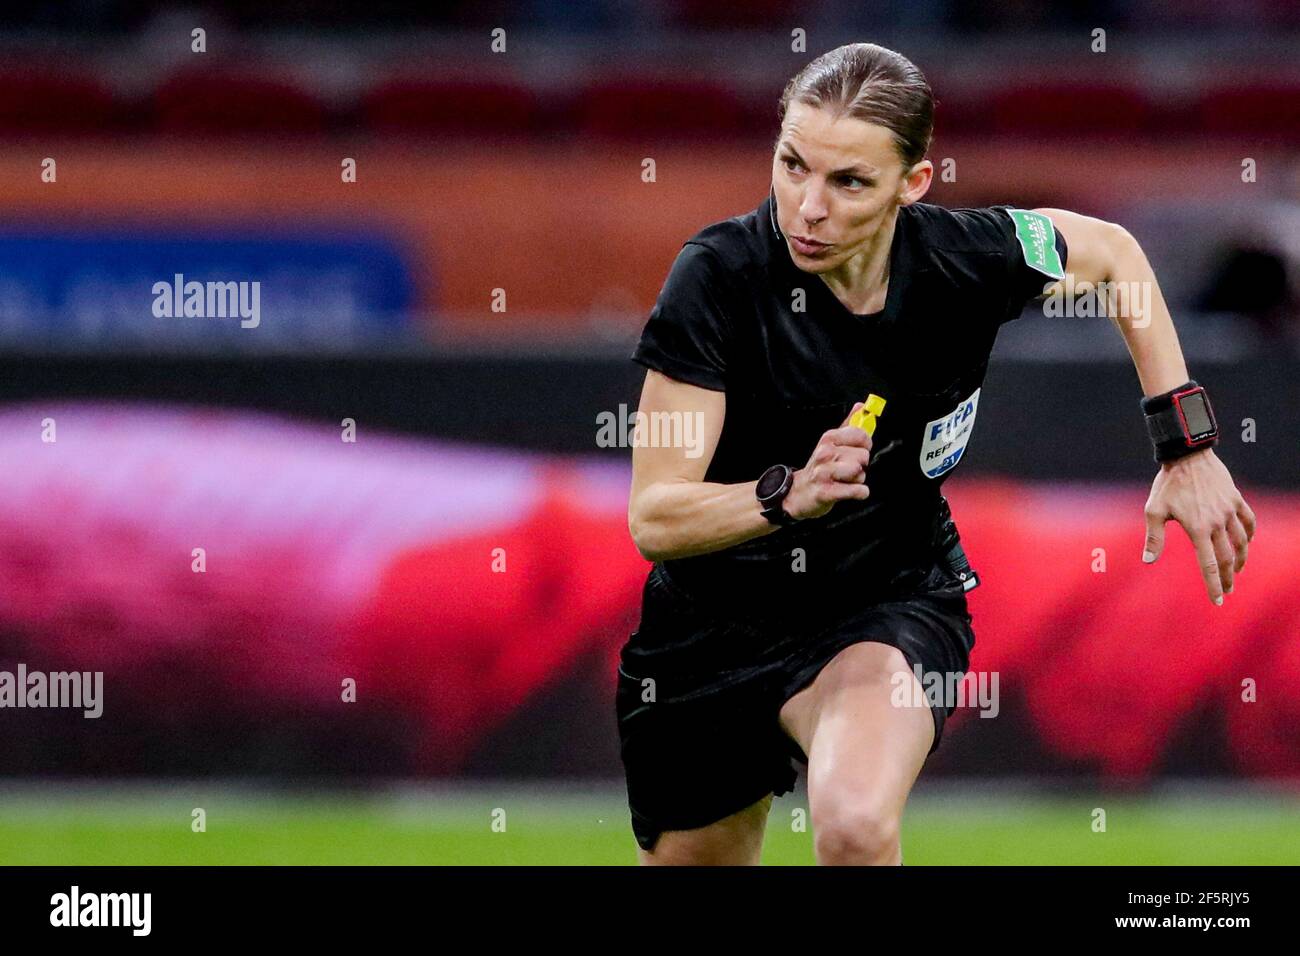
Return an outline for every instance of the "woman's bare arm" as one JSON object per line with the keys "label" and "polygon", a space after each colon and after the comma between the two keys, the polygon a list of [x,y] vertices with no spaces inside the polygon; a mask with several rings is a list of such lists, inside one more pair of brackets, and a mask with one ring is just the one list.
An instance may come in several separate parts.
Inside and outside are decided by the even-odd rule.
{"label": "woman's bare arm", "polygon": [[[1137,240],[1119,225],[1059,209],[1040,209],[1064,235],[1068,246],[1068,269],[1076,287],[1085,282],[1105,292],[1113,322],[1123,336],[1146,396],[1164,393],[1186,382],[1189,376],[1173,322],[1153,270]],[[1154,562],[1163,550],[1165,522],[1175,519],[1183,526],[1194,546],[1209,598],[1218,606],[1233,588],[1235,575],[1244,568],[1256,525],[1254,514],[1236,487],[1229,472],[1210,447],[1161,465],[1145,507],[1146,531],[1144,562]]]}
{"label": "woman's bare arm", "polygon": [[[779,530],[763,516],[754,494],[758,478],[734,485],[703,481],[719,441],[726,410],[725,393],[683,383],[650,369],[646,377],[638,410],[639,422],[633,449],[633,477],[629,501],[629,530],[639,552],[648,560],[657,561],[714,552]],[[827,512],[836,500],[867,497],[864,475],[870,447],[870,438],[860,429],[843,427],[825,432],[805,467],[794,472],[794,482],[786,501],[786,511],[796,518],[811,518]]]}

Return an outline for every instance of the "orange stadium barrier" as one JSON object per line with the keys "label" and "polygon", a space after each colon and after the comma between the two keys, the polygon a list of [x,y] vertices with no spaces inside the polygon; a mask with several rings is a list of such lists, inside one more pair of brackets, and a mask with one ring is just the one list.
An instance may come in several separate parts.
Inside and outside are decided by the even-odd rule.
{"label": "orange stadium barrier", "polygon": [[[147,231],[195,231],[232,224],[260,235],[281,229],[374,227],[396,236],[412,252],[420,308],[448,329],[544,322],[548,329],[588,330],[595,317],[626,316],[629,325],[640,325],[683,241],[705,224],[753,209],[769,188],[770,155],[763,146],[674,147],[610,145],[598,153],[583,147],[521,146],[506,152],[454,142],[398,145],[371,142],[270,146],[239,138],[182,145],[152,139],[31,145],[0,156],[0,196],[11,227],[64,231],[109,224]],[[1059,204],[1095,213],[1121,206],[1135,197],[1150,199],[1200,192],[1225,193],[1239,184],[1239,157],[1219,146],[1111,147],[1104,151],[979,139],[938,139],[931,158],[957,157],[956,181],[936,181],[929,199],[950,206],[994,203]],[[57,182],[42,182],[40,163],[47,156],[57,160]],[[343,159],[356,159],[356,183],[342,182]],[[493,289],[506,291],[505,312],[492,312]],[[643,161],[653,159],[654,182],[642,181]]]}

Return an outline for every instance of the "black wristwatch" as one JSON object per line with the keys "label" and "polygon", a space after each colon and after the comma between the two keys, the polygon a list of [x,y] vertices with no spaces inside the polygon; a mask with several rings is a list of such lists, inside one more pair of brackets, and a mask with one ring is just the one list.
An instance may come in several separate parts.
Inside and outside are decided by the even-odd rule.
{"label": "black wristwatch", "polygon": [[1157,462],[1164,462],[1183,457],[1201,449],[1217,445],[1219,432],[1216,419],[1204,388],[1192,380],[1183,385],[1162,394],[1142,399],[1141,406]]}
{"label": "black wristwatch", "polygon": [[777,464],[768,468],[759,479],[756,486],[756,496],[764,517],[775,525],[786,526],[794,523],[798,520],[784,511],[783,502],[792,487],[794,471],[789,465]]}

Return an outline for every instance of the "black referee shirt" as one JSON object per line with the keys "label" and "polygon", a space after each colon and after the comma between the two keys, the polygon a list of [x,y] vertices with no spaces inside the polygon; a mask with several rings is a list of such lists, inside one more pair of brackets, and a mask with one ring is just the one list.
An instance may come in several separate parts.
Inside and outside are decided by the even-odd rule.
{"label": "black referee shirt", "polygon": [[755,211],[707,226],[682,245],[631,358],[678,380],[727,394],[724,428],[704,480],[725,483],[753,481],[774,462],[803,467],[822,432],[840,425],[855,402],[874,392],[887,399],[873,439],[866,501],[839,501],[829,513],[717,552],[662,562],[669,579],[697,598],[737,613],[811,601],[842,607],[914,593],[934,569],[941,521],[948,514],[939,489],[967,449],[979,410],[980,391],[997,331],[1063,273],[1068,249],[1046,217],[1004,206],[953,210],[921,203],[900,207],[892,243],[886,305],[879,313],[851,313],[818,276],[795,267],[777,224],[770,195]]}

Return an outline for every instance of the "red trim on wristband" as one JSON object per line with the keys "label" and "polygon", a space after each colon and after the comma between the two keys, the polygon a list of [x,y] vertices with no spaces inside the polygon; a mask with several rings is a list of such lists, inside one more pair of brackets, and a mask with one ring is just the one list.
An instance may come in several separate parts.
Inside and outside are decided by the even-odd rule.
{"label": "red trim on wristband", "polygon": [[[1214,441],[1217,436],[1217,420],[1214,414],[1207,394],[1203,386],[1198,385],[1175,393],[1171,396],[1172,403],[1178,413],[1183,433],[1184,442],[1187,448],[1198,448]],[[1181,404],[1181,398],[1192,394],[1200,394],[1205,403],[1209,419],[1215,427],[1212,433],[1202,438],[1193,440],[1190,433],[1190,428]]]}

